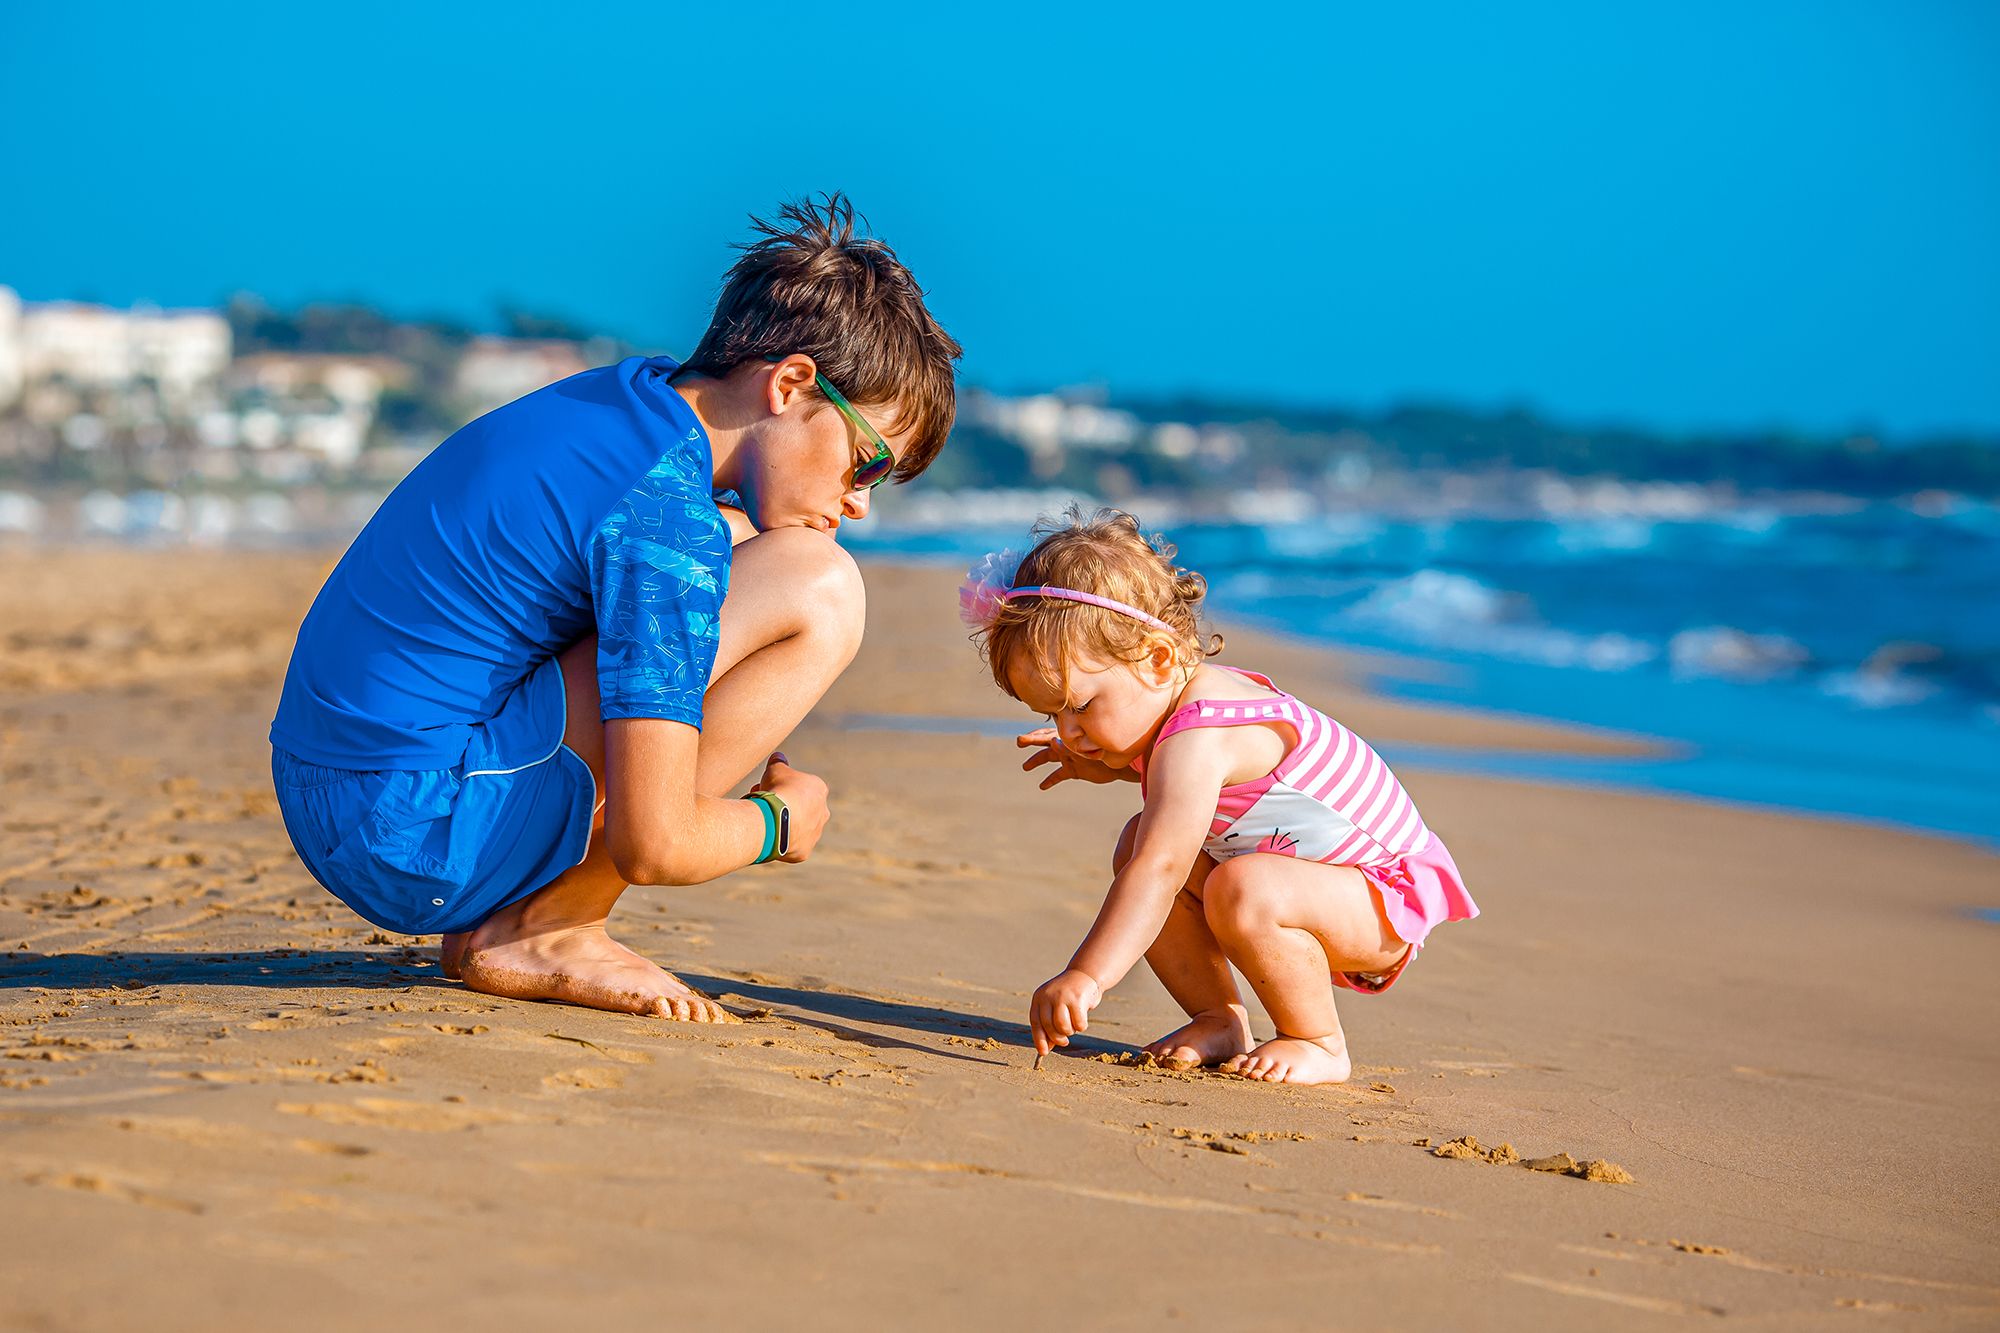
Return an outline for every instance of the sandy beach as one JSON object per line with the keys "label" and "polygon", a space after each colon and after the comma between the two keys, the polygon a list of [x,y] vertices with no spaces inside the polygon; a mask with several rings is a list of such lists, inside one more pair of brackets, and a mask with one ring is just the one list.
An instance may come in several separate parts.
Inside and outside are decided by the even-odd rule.
{"label": "sandy beach", "polygon": [[[1121,1063],[1180,1016],[1143,968],[1107,1000],[1079,1048],[1030,1068],[1025,996],[1066,961],[1102,897],[1112,840],[1137,798],[1130,787],[1037,793],[1010,742],[980,730],[1021,710],[993,689],[959,627],[948,573],[873,564],[864,653],[786,750],[833,785],[835,822],[809,865],[758,867],[704,887],[630,891],[612,929],[743,1017],[713,1028],[485,998],[441,978],[426,941],[378,933],[313,883],[287,845],[269,788],[266,731],[294,630],[332,556],[23,550],[0,553],[0,1329],[351,1328],[434,1318],[494,1327],[833,1328],[1634,1328],[1719,1315],[1768,1327],[2000,1327],[2000,928],[1966,912],[2000,905],[2000,859],[1970,844],[1821,819],[1404,767],[1402,778],[1461,865],[1485,915],[1444,929],[1391,994],[1341,1000],[1357,1073],[1339,1089],[1292,1089]],[[1365,691],[1357,659],[1232,631],[1224,660],[1262,669],[1374,741],[1605,752],[1635,747],[1628,737],[1391,702]],[[1631,1184],[1524,1168],[1561,1153],[1621,1168]]]}

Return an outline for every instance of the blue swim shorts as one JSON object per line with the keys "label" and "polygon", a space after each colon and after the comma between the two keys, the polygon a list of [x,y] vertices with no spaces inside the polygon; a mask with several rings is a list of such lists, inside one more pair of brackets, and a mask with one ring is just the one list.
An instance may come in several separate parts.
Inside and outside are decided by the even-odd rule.
{"label": "blue swim shorts", "polygon": [[562,741],[566,719],[565,689],[559,662],[552,658],[533,671],[504,703],[499,715],[475,727],[463,761],[450,769],[358,771],[312,764],[274,747],[273,780],[284,822],[295,849],[314,878],[359,915],[385,929],[410,935],[468,931],[502,908],[524,898],[582,860],[587,851],[595,804],[595,783],[586,763]]}

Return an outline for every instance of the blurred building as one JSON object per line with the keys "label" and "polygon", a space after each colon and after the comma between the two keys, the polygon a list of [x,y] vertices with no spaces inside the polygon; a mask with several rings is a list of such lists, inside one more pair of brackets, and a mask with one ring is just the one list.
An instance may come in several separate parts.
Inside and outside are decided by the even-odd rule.
{"label": "blurred building", "polygon": [[1018,444],[1028,454],[1037,476],[1050,478],[1061,471],[1068,450],[1097,451],[1115,455],[1134,447],[1144,433],[1141,423],[1132,413],[1050,394],[1013,398],[975,391],[966,397],[968,419]]}
{"label": "blurred building", "polygon": [[[69,301],[21,305],[10,290],[0,305],[0,338],[11,344],[0,362],[12,361],[18,393],[35,413],[38,386],[57,390],[46,399],[49,410],[63,413],[73,397],[99,391],[122,393],[143,389],[155,399],[161,416],[188,417],[212,391],[231,358],[232,338],[228,322],[218,313],[205,310],[167,310],[143,305],[127,311]],[[4,392],[5,371],[0,371],[0,392]]]}
{"label": "blurred building", "polygon": [[[220,312],[139,306],[127,311],[79,302],[23,303],[12,289],[0,286],[0,464],[65,469],[120,483],[136,478],[163,485],[191,476],[222,484],[248,478],[286,486],[354,478],[394,482],[455,424],[589,368],[588,356],[616,348],[551,338],[435,338],[427,347],[393,349],[371,314],[356,331],[283,326],[258,349],[236,358],[230,319]],[[364,351],[296,350],[298,343],[365,341],[371,333],[384,345]]]}
{"label": "blurred building", "polygon": [[22,387],[23,371],[19,329],[21,313],[21,303],[17,294],[10,287],[0,286],[0,412],[4,412],[18,400]]}
{"label": "blurred building", "polygon": [[158,474],[171,466],[161,460],[166,453],[186,448],[193,421],[219,404],[219,378],[230,362],[233,340],[228,322],[217,312],[140,306],[128,311],[75,302],[22,303],[14,291],[0,287],[0,458],[47,464],[66,454],[114,460],[105,466]]}
{"label": "blurred building", "polygon": [[451,396],[460,413],[469,420],[545,386],[590,368],[578,343],[559,340],[529,340],[487,336],[473,339],[459,360],[451,381]]}
{"label": "blurred building", "polygon": [[201,443],[211,449],[243,448],[261,454],[255,470],[272,479],[310,472],[317,466],[337,474],[353,469],[366,445],[385,389],[404,387],[412,375],[408,364],[390,357],[309,353],[259,353],[236,360],[224,375],[224,404],[199,421]]}

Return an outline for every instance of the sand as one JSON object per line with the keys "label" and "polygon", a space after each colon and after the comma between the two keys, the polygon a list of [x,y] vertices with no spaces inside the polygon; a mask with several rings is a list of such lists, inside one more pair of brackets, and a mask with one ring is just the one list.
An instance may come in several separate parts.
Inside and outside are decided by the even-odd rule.
{"label": "sand", "polygon": [[[1037,795],[1009,743],[975,733],[849,729],[846,715],[1007,716],[957,629],[947,575],[871,565],[871,631],[862,657],[786,749],[833,784],[836,822],[809,866],[760,868],[702,888],[633,890],[614,922],[627,939],[725,1001],[745,1022],[713,1029],[484,998],[442,980],[425,948],[360,922],[310,881],[287,847],[268,789],[265,730],[291,636],[327,556],[0,552],[0,1253],[0,1328],[348,1328],[435,1318],[490,1326],[1124,1328],[1658,1327],[1662,1316],[1724,1316],[1792,1329],[1893,1314],[1896,1328],[2000,1325],[2000,930],[1963,915],[2000,895],[2000,860],[1970,845],[1822,819],[1408,769],[1401,775],[1464,868],[1486,915],[1443,930],[1393,993],[1341,1000],[1357,1070],[1343,1088],[1295,1090],[1119,1059],[1179,1020],[1144,970],[1107,999],[1079,1050],[1032,1065],[1023,1025],[1027,992],[1062,965],[1097,906],[1130,788]],[[1240,635],[1226,659],[1266,670],[1375,739],[1539,749],[1633,749],[1632,738],[1382,701],[1357,682],[1405,667]],[[1581,1173],[1614,1164],[1631,1184],[1523,1168],[1562,1155]]]}

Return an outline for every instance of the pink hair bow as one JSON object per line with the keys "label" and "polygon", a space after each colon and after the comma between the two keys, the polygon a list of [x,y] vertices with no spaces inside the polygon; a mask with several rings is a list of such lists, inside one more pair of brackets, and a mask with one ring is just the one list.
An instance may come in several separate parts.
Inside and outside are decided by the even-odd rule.
{"label": "pink hair bow", "polygon": [[959,591],[960,615],[965,624],[972,629],[986,629],[991,625],[1004,601],[1024,555],[1011,549],[986,554],[970,569]]}

